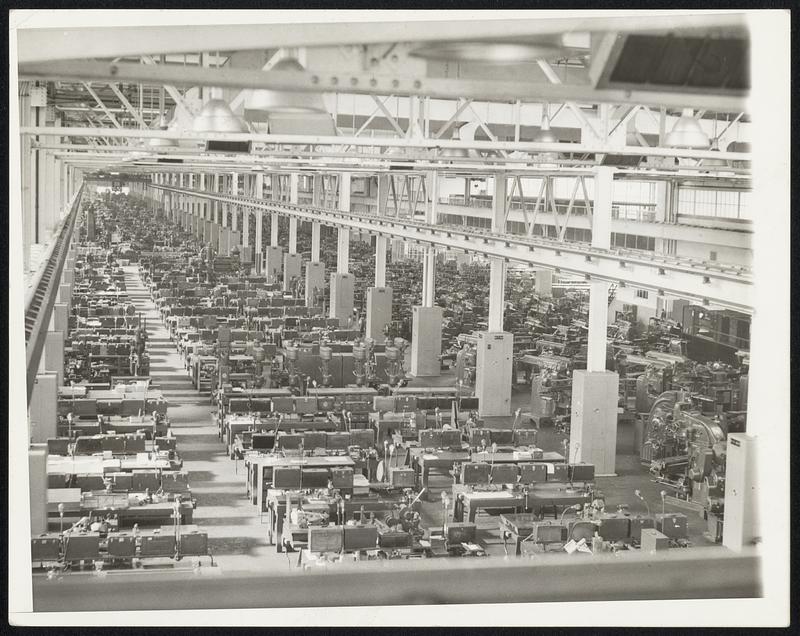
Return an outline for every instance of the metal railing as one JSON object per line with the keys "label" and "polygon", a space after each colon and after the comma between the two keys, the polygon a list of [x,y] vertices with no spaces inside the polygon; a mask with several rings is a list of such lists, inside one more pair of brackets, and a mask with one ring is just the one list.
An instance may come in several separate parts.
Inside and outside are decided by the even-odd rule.
{"label": "metal railing", "polygon": [[25,302],[25,325],[27,400],[30,401],[52,311],[73,232],[83,192],[82,185],[75,194],[69,204],[69,211],[62,221],[54,236],[55,237],[43,258],[39,269],[26,293]]}

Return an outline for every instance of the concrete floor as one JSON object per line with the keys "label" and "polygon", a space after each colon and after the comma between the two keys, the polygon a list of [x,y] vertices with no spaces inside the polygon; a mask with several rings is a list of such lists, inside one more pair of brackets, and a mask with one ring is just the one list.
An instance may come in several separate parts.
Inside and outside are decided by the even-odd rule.
{"label": "concrete floor", "polygon": [[[275,570],[295,567],[297,555],[278,553],[274,546],[267,545],[266,518],[260,519],[256,508],[246,498],[242,464],[229,459],[218,437],[209,396],[199,394],[192,386],[179,356],[139,275],[137,265],[125,268],[127,289],[132,301],[147,320],[152,383],[161,389],[169,403],[168,413],[177,442],[177,448],[184,461],[184,470],[188,471],[192,493],[198,499],[193,521],[208,533],[210,550],[217,564],[225,570]],[[661,512],[660,487],[649,480],[636,455],[620,455],[617,459],[617,477],[596,479],[597,488],[605,494],[607,510],[615,510],[617,504],[626,503],[632,512],[646,512],[645,504],[634,496],[634,490],[640,489],[653,514]],[[431,502],[423,504],[422,515],[423,526],[433,528],[441,526],[443,516],[438,494],[451,486],[451,478],[445,475],[432,475],[430,479]],[[490,556],[502,556],[504,552],[496,518],[484,513],[476,517],[479,541]],[[564,436],[543,428],[538,435],[538,445],[545,450],[563,451]],[[685,512],[689,518],[690,538],[694,545],[710,545],[703,536],[705,521],[690,512]],[[529,398],[528,390],[522,387],[512,394],[512,410],[521,407],[525,412]],[[424,384],[441,386],[455,383],[453,375],[446,373],[438,378],[425,379]],[[503,418],[487,418],[487,425],[500,428],[512,427],[513,417]],[[668,506],[666,512],[681,511]]]}

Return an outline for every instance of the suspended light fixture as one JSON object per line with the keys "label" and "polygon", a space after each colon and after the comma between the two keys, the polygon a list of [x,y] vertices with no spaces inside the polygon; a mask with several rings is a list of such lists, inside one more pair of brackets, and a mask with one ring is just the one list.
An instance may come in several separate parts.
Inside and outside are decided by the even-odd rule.
{"label": "suspended light fixture", "polygon": [[698,149],[708,148],[710,144],[710,140],[708,136],[702,129],[699,122],[694,118],[692,109],[684,109],[681,116],[676,122],[672,130],[666,137],[665,142],[667,146],[675,148]]}
{"label": "suspended light fixture", "polygon": [[[286,91],[270,89],[257,89],[251,91],[245,101],[244,110],[244,116],[247,121],[267,121],[268,115],[281,114],[298,114],[327,113],[322,94],[317,92]],[[276,63],[272,70],[301,72],[306,69],[294,58],[289,57],[283,59]]]}
{"label": "suspended light fixture", "polygon": [[[717,157],[712,158],[704,158],[702,161],[702,166],[706,168],[727,168],[729,163],[725,160]],[[719,143],[719,139],[714,137],[711,141],[709,150],[717,152],[720,152]]]}
{"label": "suspended light fixture", "polygon": [[[176,140],[167,138],[150,138],[148,141],[148,146],[155,148],[160,148],[177,147],[178,145]],[[166,131],[171,129],[174,130],[175,126],[168,126],[166,119],[162,114],[159,125],[160,130]]]}
{"label": "suspended light fixture", "polygon": [[194,119],[192,126],[193,132],[226,133],[236,133],[247,132],[247,128],[233,112],[230,107],[224,100],[218,99],[212,99],[205,104],[200,112]]}
{"label": "suspended light fixture", "polygon": [[[205,104],[200,112],[195,118],[192,124],[192,131],[203,133],[239,133],[248,132],[247,126],[234,114],[230,107],[223,99],[212,99]],[[210,152],[249,153],[251,148],[251,141],[205,140],[205,151]]]}
{"label": "suspended light fixture", "polygon": [[[460,159],[469,157],[469,153],[467,149],[463,148],[457,148],[449,147],[447,148],[443,148],[440,153],[440,157],[452,159]],[[460,128],[454,128],[451,136],[451,140],[456,141],[461,141]]]}
{"label": "suspended light fixture", "polygon": [[[557,143],[560,141],[551,130],[549,116],[549,105],[544,103],[542,109],[542,118],[539,132],[534,137],[534,143]],[[544,152],[539,154],[539,158],[541,162],[541,167],[550,168],[556,168],[556,163],[560,157],[559,153],[553,152]]]}

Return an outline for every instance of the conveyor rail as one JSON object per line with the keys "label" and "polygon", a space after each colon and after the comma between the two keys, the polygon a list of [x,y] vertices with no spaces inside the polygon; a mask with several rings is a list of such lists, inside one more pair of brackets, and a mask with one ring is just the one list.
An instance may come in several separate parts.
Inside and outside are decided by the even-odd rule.
{"label": "conveyor rail", "polygon": [[73,197],[68,214],[64,218],[60,228],[45,257],[33,283],[27,293],[25,301],[25,327],[27,398],[29,404],[32,395],[33,387],[46,337],[52,311],[73,232],[82,196],[83,186],[81,186]]}
{"label": "conveyor rail", "polygon": [[752,275],[751,268],[627,249],[606,250],[575,242],[561,242],[545,238],[493,233],[475,228],[441,224],[434,225],[412,219],[383,216],[364,212],[355,213],[311,206],[292,204],[149,183],[149,188],[256,209],[261,209],[284,216],[403,239],[410,242],[430,244],[479,254],[582,276],[587,279],[605,281],[623,287],[636,280],[634,287],[660,294],[692,300],[702,305],[726,308],[752,314]]}

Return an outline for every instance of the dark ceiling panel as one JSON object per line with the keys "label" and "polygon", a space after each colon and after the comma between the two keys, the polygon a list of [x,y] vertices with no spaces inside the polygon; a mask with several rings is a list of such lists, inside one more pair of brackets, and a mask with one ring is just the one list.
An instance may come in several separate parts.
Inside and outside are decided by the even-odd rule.
{"label": "dark ceiling panel", "polygon": [[698,38],[644,35],[629,35],[609,76],[609,85],[617,84],[712,89],[746,90],[750,88],[749,67],[749,41],[745,39],[729,38]]}

